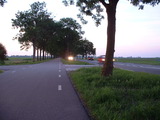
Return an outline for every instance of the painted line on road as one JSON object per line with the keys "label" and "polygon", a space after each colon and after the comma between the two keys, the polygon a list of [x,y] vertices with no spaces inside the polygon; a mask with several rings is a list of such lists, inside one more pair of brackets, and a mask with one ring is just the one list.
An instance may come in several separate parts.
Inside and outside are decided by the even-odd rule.
{"label": "painted line on road", "polygon": [[58,91],[61,91],[62,89],[62,85],[58,85]]}
{"label": "painted line on road", "polygon": [[61,75],[58,76],[61,77]]}
{"label": "painted line on road", "polygon": [[22,68],[22,70],[26,70],[26,68]]}
{"label": "painted line on road", "polygon": [[60,68],[59,71],[60,72],[61,72]]}
{"label": "painted line on road", "polygon": [[12,73],[15,73],[17,71],[12,71]]}
{"label": "painted line on road", "polygon": [[61,69],[61,65],[59,61],[59,69]]}

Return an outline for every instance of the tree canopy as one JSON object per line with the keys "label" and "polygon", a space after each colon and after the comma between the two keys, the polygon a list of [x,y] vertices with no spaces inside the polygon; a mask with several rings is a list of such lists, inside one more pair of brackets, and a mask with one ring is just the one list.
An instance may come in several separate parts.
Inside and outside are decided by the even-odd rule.
{"label": "tree canopy", "polygon": [[16,38],[18,38],[18,41],[22,44],[22,48],[27,48],[27,49],[31,46],[30,43],[32,43],[33,47],[33,61],[35,61],[36,42],[37,37],[36,34],[37,36],[36,26],[38,26],[40,22],[40,21],[48,19],[50,19],[49,16],[50,18],[50,13],[47,12],[47,10],[45,10],[46,5],[45,2],[39,3],[41,2],[35,2],[29,6],[32,8],[27,11],[22,12],[18,12],[16,15],[16,19],[12,19],[12,26],[20,28],[19,33]]}
{"label": "tree canopy", "polygon": [[[63,0],[63,2],[66,6],[71,5],[77,4],[75,5],[79,8],[80,14],[79,12],[78,17],[83,21],[81,22],[86,23],[88,22],[84,19],[84,15],[90,16],[92,17],[96,24],[97,25],[99,25],[100,24],[102,19],[104,19],[104,16],[100,13],[104,12],[104,11],[101,5],[102,5],[107,9],[108,6],[109,8],[109,5],[114,4],[112,3],[116,4],[121,0],[113,0],[115,1],[111,0]],[[138,9],[143,9],[145,4],[150,4],[152,6],[158,5],[160,2],[160,0],[128,0],[129,2],[135,6],[137,6],[140,8]]]}
{"label": "tree canopy", "polygon": [[4,0],[0,0],[0,6],[2,6],[3,8],[4,4],[5,3],[8,1]]}

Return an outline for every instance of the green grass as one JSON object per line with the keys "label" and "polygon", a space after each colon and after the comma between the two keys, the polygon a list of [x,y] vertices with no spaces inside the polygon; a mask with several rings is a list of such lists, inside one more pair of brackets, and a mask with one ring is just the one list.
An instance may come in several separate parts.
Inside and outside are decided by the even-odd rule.
{"label": "green grass", "polygon": [[0,73],[3,73],[2,69],[1,71],[0,69]]}
{"label": "green grass", "polygon": [[29,58],[23,57],[25,58],[21,57],[17,57],[13,58],[7,58],[9,59],[5,61],[5,64],[0,64],[1,65],[17,65],[30,64],[35,64],[44,62],[49,60],[50,59],[46,60],[38,61],[33,62],[32,59],[33,58]]}
{"label": "green grass", "polygon": [[145,64],[156,65],[160,65],[160,58],[117,58],[116,60],[117,62],[121,62],[134,63]]}
{"label": "green grass", "polygon": [[63,59],[62,60],[63,64],[67,64],[71,65],[75,64],[73,65],[92,65],[90,63],[79,61],[74,61],[76,60],[71,61]]}
{"label": "green grass", "polygon": [[100,76],[101,70],[101,68],[97,67],[93,68],[83,68],[76,71],[70,73],[71,77],[76,88],[85,102],[90,111],[92,116],[97,120],[160,120],[160,77],[159,75],[155,75],[144,73],[133,72],[124,70],[116,69],[114,69],[113,76],[107,78],[103,77]]}

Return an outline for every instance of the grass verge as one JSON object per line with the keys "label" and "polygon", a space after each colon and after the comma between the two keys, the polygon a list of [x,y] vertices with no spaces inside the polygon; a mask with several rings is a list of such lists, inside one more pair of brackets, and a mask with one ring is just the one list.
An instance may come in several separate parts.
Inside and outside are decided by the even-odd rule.
{"label": "grass verge", "polygon": [[87,105],[87,106],[91,112],[91,115],[97,120],[159,120],[160,118],[160,77],[159,75],[155,75],[144,73],[133,72],[119,69],[114,69],[114,71],[113,76],[106,78],[100,76],[101,68],[97,67],[93,68],[83,68],[76,71],[71,72],[70,74],[74,84],[76,88]]}
{"label": "grass verge", "polygon": [[160,58],[119,58],[115,60],[119,62],[132,63],[144,64],[155,65],[160,65]]}
{"label": "grass verge", "polygon": [[0,73],[3,73],[2,69],[1,71],[0,69]]}
{"label": "grass verge", "polygon": [[0,64],[1,65],[18,65],[31,64],[35,64],[45,62],[49,60],[51,59],[49,59],[40,61],[36,61],[34,62],[33,63],[32,58],[22,58],[24,57],[20,58],[22,57],[18,57],[16,58],[10,58],[4,62],[6,63],[4,64]]}
{"label": "grass verge", "polygon": [[65,64],[69,64],[70,65],[74,64],[75,65],[92,65],[90,63],[79,61],[71,61],[63,59],[62,58],[62,63]]}

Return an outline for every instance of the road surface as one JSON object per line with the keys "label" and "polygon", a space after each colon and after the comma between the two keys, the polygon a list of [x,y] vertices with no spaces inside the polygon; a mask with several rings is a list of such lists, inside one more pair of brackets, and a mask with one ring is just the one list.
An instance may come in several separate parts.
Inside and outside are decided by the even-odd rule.
{"label": "road surface", "polygon": [[29,65],[6,66],[0,66],[0,69],[6,71],[0,75],[0,120],[88,120],[90,119],[87,114],[76,93],[66,73],[65,67],[60,61],[60,59],[56,59],[51,61],[39,64]]}
{"label": "road surface", "polygon": [[[154,74],[159,74],[160,76],[160,65],[151,65],[141,64],[129,63],[115,62],[114,63],[114,67],[117,68],[128,70],[130,71],[143,72]],[[102,64],[99,64],[98,61],[94,60],[95,61],[85,60],[80,60],[83,61],[88,62],[95,65],[96,66],[102,66]]]}

